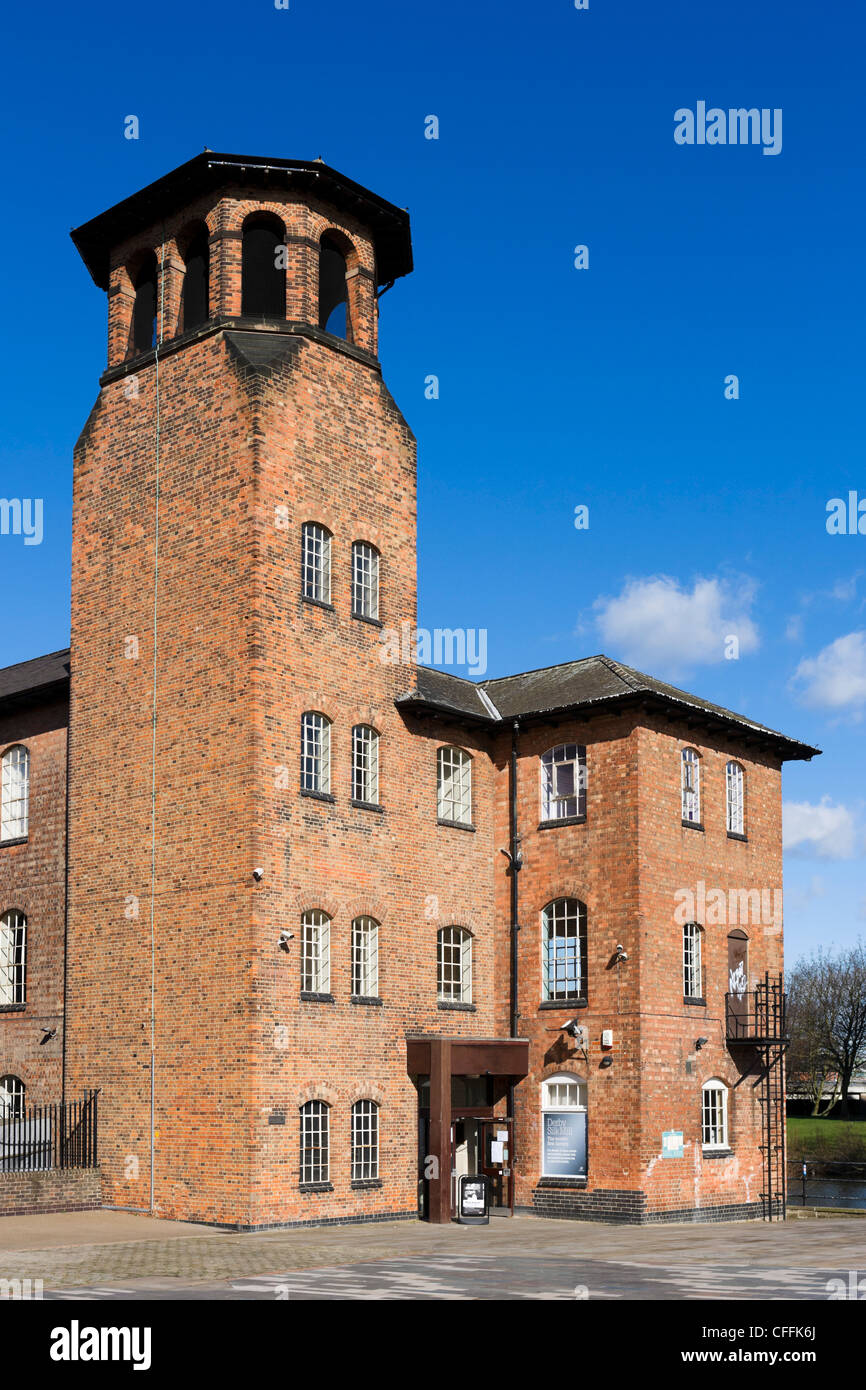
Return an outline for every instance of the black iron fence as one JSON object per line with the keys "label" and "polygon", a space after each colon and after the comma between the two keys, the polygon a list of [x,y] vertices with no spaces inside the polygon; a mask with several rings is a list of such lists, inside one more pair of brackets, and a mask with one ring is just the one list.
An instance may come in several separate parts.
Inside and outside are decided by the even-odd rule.
{"label": "black iron fence", "polygon": [[866,1160],[856,1161],[819,1158],[798,1158],[787,1160],[789,1201],[811,1206],[866,1209]]}
{"label": "black iron fence", "polygon": [[87,1091],[81,1100],[37,1106],[14,1105],[0,1110],[0,1173],[98,1166],[98,1091]]}

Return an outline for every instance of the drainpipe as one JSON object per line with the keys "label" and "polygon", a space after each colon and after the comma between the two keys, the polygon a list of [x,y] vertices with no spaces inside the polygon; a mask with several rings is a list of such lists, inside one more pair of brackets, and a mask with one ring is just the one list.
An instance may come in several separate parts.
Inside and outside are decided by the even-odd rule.
{"label": "drainpipe", "polygon": [[[519,847],[520,837],[518,829],[517,804],[517,772],[519,721],[515,719],[512,725],[512,740],[510,766],[510,842],[508,855],[510,862],[510,898],[511,902],[510,941],[510,1037],[518,1037],[518,938],[519,926],[518,913],[519,907],[518,874],[523,862],[522,854]],[[512,1194],[513,1190],[515,1158],[515,1082],[510,1080],[508,1094],[508,1114],[511,1120],[511,1144]]]}

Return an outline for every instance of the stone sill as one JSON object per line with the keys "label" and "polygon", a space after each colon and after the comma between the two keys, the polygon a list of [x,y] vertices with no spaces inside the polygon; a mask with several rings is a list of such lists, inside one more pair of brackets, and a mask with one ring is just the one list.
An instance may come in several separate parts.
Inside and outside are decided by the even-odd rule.
{"label": "stone sill", "polygon": [[746,843],[748,842],[748,837],[743,833],[727,831],[727,838],[730,839]]}
{"label": "stone sill", "polygon": [[588,1000],[585,996],[576,998],[561,1000],[542,1000],[537,1007],[541,1010],[555,1010],[568,1011],[575,1008],[588,1008]]}
{"label": "stone sill", "polygon": [[26,1011],[26,1003],[17,1003],[15,1004],[0,1005],[0,1014],[9,1013],[18,1013]]}
{"label": "stone sill", "polygon": [[451,1011],[474,1012],[478,1009],[475,1004],[456,1001],[449,1001],[437,1000],[437,1009],[444,1011]]}
{"label": "stone sill", "polygon": [[457,829],[464,831],[476,832],[477,828],[474,824],[438,818],[436,823],[440,826]]}
{"label": "stone sill", "polygon": [[366,1180],[352,1180],[350,1186],[352,1190],[364,1190],[381,1189],[383,1186],[383,1181],[380,1179],[368,1179]]}
{"label": "stone sill", "polygon": [[683,1005],[707,1007],[707,1003],[706,998],[694,996],[683,996]]}
{"label": "stone sill", "polygon": [[300,595],[302,602],[321,609],[332,612],[336,611],[335,606],[330,602],[323,601],[302,593]]}
{"label": "stone sill", "polygon": [[703,823],[684,820],[681,821],[682,827],[698,831],[702,833],[704,832],[704,828]]}
{"label": "stone sill", "polygon": [[317,1183],[299,1184],[299,1191],[303,1193],[318,1193],[333,1192],[334,1188],[332,1182],[327,1182]]}
{"label": "stone sill", "polygon": [[29,836],[23,836],[21,837],[12,838],[0,841],[0,849],[25,844],[28,842]]}
{"label": "stone sill", "polygon": [[572,826],[586,823],[587,817],[585,813],[584,814],[571,817],[565,817],[554,820],[546,820],[539,822],[537,827],[538,831],[568,826]]}
{"label": "stone sill", "polygon": [[350,801],[351,806],[355,808],[374,812],[380,814],[384,814],[385,810],[384,806],[380,804],[363,801],[352,798]]}
{"label": "stone sill", "polygon": [[352,612],[351,617],[356,620],[381,629],[383,628],[383,624],[380,619],[371,617],[357,612]]}
{"label": "stone sill", "polygon": [[334,794],[320,792],[304,788],[300,788],[300,794],[301,796],[329,803],[336,803],[336,798]]}
{"label": "stone sill", "polygon": [[722,1149],[702,1149],[702,1156],[704,1160],[716,1159],[721,1158],[725,1158],[733,1156],[733,1150],[730,1148]]}
{"label": "stone sill", "polygon": [[330,1003],[335,1003],[335,996],[330,993],[321,993],[301,990],[300,995],[301,1000],[309,1002]]}
{"label": "stone sill", "polygon": [[350,1003],[355,1005],[383,1007],[384,1002],[381,997],[373,996],[356,996],[352,995],[350,998]]}

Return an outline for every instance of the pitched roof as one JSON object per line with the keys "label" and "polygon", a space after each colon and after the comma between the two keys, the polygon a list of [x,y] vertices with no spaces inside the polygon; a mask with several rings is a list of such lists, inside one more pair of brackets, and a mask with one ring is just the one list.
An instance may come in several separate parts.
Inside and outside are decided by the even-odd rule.
{"label": "pitched roof", "polygon": [[0,669],[0,707],[4,711],[24,705],[31,705],[49,698],[57,698],[67,693],[69,681],[69,649],[64,649],[53,653]]}
{"label": "pitched roof", "polygon": [[784,759],[809,759],[821,751],[788,737],[756,721],[684,691],[600,654],[582,659],[476,684],[440,670],[417,667],[415,688],[397,700],[399,707],[454,715],[493,727],[507,720],[532,718],[637,703],[679,711],[685,720],[697,718],[774,746]]}

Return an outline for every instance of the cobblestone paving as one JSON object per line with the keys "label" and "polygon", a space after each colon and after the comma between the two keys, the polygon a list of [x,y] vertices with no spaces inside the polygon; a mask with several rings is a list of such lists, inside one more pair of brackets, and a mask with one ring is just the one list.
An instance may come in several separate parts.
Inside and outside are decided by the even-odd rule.
{"label": "cobblestone paving", "polygon": [[42,1279],[47,1297],[67,1299],[165,1298],[292,1299],[576,1299],[575,1287],[586,1286],[589,1298],[696,1299],[827,1299],[826,1281],[857,1271],[866,1275],[866,1223],[846,1218],[768,1226],[762,1222],[629,1228],[518,1217],[481,1227],[435,1227],[413,1221],[242,1234],[207,1231],[164,1239],[112,1240],[103,1218],[100,1243],[3,1250],[3,1230],[0,1224],[0,1278]]}

